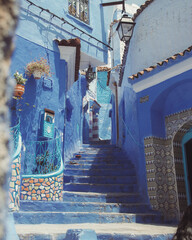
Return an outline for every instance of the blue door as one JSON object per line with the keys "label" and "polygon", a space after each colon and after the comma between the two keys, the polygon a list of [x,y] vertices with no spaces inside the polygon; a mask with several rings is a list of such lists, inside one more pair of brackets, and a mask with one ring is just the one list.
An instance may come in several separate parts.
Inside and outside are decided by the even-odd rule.
{"label": "blue door", "polygon": [[183,162],[184,166],[185,182],[186,186],[187,200],[188,204],[190,204],[192,199],[192,127],[184,136],[182,140],[182,144]]}

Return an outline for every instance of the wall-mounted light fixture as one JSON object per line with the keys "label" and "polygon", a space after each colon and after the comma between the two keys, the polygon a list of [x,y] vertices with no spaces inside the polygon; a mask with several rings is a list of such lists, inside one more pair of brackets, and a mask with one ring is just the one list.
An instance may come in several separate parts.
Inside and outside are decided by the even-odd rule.
{"label": "wall-mounted light fixture", "polygon": [[116,5],[121,4],[122,4],[122,11],[123,15],[120,21],[119,22],[116,30],[118,31],[118,34],[121,41],[128,42],[130,39],[132,35],[135,24],[135,23],[130,16],[129,18],[128,15],[125,11],[125,0],[121,0],[121,1],[110,2],[106,3],[102,3],[102,5],[103,7]]}
{"label": "wall-mounted light fixture", "polygon": [[96,72],[94,72],[92,67],[91,66],[90,64],[89,66],[86,73],[86,79],[88,83],[89,83],[95,79],[96,77]]}
{"label": "wall-mounted light fixture", "polygon": [[135,22],[131,19],[133,18],[128,17],[128,14],[124,13],[120,21],[119,22],[116,30],[118,31],[118,34],[121,41],[128,42],[130,39],[132,35],[135,24]]}

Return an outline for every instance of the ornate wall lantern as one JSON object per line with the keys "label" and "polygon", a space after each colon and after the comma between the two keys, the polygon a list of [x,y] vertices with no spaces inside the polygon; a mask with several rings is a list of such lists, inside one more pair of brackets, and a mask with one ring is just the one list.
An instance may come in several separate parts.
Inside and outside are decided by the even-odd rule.
{"label": "ornate wall lantern", "polygon": [[119,37],[121,41],[128,42],[130,39],[132,35],[135,24],[135,22],[131,19],[133,18],[127,17],[129,16],[125,13],[124,13],[120,21],[119,22],[116,30],[118,31]]}
{"label": "ornate wall lantern", "polygon": [[86,79],[88,83],[89,83],[95,79],[96,77],[96,72],[94,72],[92,67],[91,66],[90,64],[89,66],[86,73]]}

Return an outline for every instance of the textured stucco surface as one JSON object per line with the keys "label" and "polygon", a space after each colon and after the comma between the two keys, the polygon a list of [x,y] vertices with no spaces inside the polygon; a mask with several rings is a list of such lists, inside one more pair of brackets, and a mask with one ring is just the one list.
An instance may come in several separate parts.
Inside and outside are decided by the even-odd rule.
{"label": "textured stucco surface", "polygon": [[179,1],[171,0],[160,0],[162,1],[155,0],[135,19],[136,23],[131,41],[129,50],[128,59],[126,66],[129,76],[136,73],[157,63],[164,60],[169,57],[188,48],[191,44],[192,40],[192,33],[188,30],[191,28],[192,16],[191,8],[192,6],[192,2],[188,0]]}

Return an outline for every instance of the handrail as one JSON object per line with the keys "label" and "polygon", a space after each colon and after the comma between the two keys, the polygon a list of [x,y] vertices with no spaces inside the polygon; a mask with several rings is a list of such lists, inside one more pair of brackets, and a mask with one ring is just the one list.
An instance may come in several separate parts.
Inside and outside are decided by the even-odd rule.
{"label": "handrail", "polygon": [[120,119],[124,125],[127,131],[127,132],[130,136],[133,141],[137,146],[142,147],[142,145],[138,142],[137,142],[128,128],[126,124],[122,118],[121,116]]}

